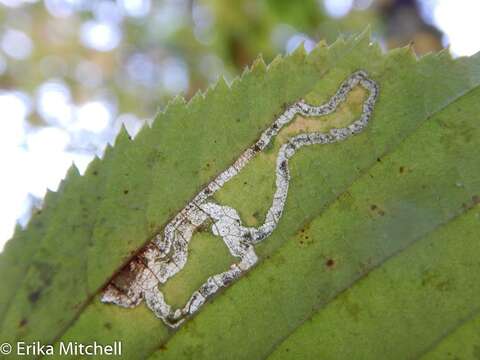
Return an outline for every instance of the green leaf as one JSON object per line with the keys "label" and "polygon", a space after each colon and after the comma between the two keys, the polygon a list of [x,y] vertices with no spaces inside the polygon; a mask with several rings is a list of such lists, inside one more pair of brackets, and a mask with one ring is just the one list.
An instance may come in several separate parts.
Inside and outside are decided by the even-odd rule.
{"label": "green leaf", "polygon": [[[478,313],[480,250],[475,236],[480,228],[480,158],[476,155],[479,141],[480,56],[452,60],[446,51],[416,60],[409,48],[395,50],[383,55],[377,45],[369,43],[368,33],[327,46],[321,44],[309,55],[300,50],[267,66],[260,60],[229,86],[222,80],[204,94],[198,94],[188,103],[176,98],[149,128],[144,128],[132,142],[124,129],[102,160],[94,160],[83,177],[72,168],[58,193],[49,195],[42,213],[35,216],[26,230],[18,230],[0,257],[0,342],[20,340],[47,343],[74,341],[82,343],[122,341],[123,355],[128,358],[226,358],[230,359],[281,358],[410,358],[426,354],[432,358],[450,352],[461,357],[474,356]],[[302,98],[310,104],[325,104],[344,80],[357,70],[365,70],[378,84],[381,92],[366,130],[342,142],[303,148],[291,160],[289,193],[282,217],[273,234],[254,248],[260,259],[257,266],[206,304],[176,332],[170,329],[143,304],[129,309],[100,302],[102,289],[205,185],[234,162],[288,105]],[[244,224],[261,226],[275,190],[275,157],[280,144],[292,134],[281,132],[274,142],[213,197],[215,201],[237,209]],[[234,261],[222,241],[207,229],[193,236],[186,267],[162,287],[167,302],[180,307],[209,276],[226,270]],[[362,94],[353,92],[335,113],[316,119],[324,130],[351,122],[361,112]],[[458,347],[459,339],[469,346]]]}

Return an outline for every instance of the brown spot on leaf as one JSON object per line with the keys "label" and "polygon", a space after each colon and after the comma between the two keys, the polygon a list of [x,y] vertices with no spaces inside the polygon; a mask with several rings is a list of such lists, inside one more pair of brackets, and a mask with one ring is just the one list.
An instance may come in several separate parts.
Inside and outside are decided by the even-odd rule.
{"label": "brown spot on leaf", "polygon": [[463,203],[462,206],[465,209],[463,210],[468,210],[474,207],[479,204],[480,204],[480,196],[478,195],[474,195],[471,197],[471,201],[467,203]]}
{"label": "brown spot on leaf", "polygon": [[326,266],[329,268],[331,268],[335,266],[335,260],[330,258],[330,260],[329,258],[326,262]]}
{"label": "brown spot on leaf", "polygon": [[120,271],[110,284],[114,285],[120,292],[123,292],[130,287],[132,283],[140,272],[145,268],[140,258],[136,257]]}
{"label": "brown spot on leaf", "polygon": [[123,192],[125,195],[129,193],[129,190],[124,190]]}
{"label": "brown spot on leaf", "polygon": [[41,289],[38,289],[38,290],[31,292],[28,296],[29,301],[32,303],[36,303],[40,297],[41,295]]}
{"label": "brown spot on leaf", "polygon": [[400,174],[403,174],[405,170],[404,166],[400,166],[399,171]]}
{"label": "brown spot on leaf", "polygon": [[27,325],[28,324],[28,320],[25,318],[23,318],[19,323],[19,327],[23,327]]}
{"label": "brown spot on leaf", "polygon": [[371,211],[375,212],[376,214],[380,216],[384,216],[385,215],[385,211],[378,206],[379,205],[373,204],[370,207]]}

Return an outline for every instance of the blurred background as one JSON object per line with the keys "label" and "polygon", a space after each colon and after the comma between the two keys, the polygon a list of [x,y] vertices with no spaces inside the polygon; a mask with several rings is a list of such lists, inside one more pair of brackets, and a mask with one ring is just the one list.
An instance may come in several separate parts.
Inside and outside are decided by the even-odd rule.
{"label": "blurred background", "polygon": [[278,53],[285,54],[302,45],[309,52],[321,38],[331,42],[341,34],[358,33],[370,24],[375,39],[386,49],[412,44],[418,56],[447,47],[454,56],[471,55],[480,49],[480,0],[236,0],[0,0],[0,250],[13,233],[16,223],[25,226],[33,210],[40,207],[47,188],[55,190],[73,161],[82,173],[95,155],[101,156],[107,143],[112,143],[123,122],[132,136],[177,94],[190,98],[197,90],[206,88],[222,76],[229,82],[261,53],[267,64]]}

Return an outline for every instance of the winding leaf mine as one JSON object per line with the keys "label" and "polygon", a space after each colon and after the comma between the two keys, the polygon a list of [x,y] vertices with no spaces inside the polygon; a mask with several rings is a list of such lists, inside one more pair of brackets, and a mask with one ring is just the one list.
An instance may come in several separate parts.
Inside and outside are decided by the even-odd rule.
{"label": "winding leaf mine", "polygon": [[[137,306],[144,300],[149,308],[170,327],[178,327],[188,316],[197,312],[202,305],[222,287],[226,287],[233,281],[254,266],[258,259],[253,246],[269,237],[276,227],[282,215],[288,192],[290,178],[288,162],[300,148],[317,144],[328,144],[342,141],[363,130],[369,122],[379,91],[378,84],[363,71],[357,71],[342,83],[335,94],[324,105],[312,106],[301,100],[288,107],[262,134],[258,141],[244,152],[232,165],[219,175],[194,197],[194,199],[167,224],[162,234],[157,234],[144,250],[122,269],[119,273],[107,286],[102,297],[103,302],[116,304],[128,308]],[[346,127],[332,129],[328,132],[307,132],[292,137],[280,147],[276,160],[276,188],[271,205],[266,215],[264,223],[258,227],[248,227],[243,225],[237,210],[208,200],[230,180],[238,174],[256,155],[267,147],[284,126],[292,122],[297,115],[307,117],[328,115],[336,111],[338,107],[358,85],[362,87],[370,93],[363,103],[362,112],[358,119]],[[222,238],[232,256],[240,258],[239,263],[231,265],[227,271],[211,276],[191,296],[183,308],[175,309],[165,301],[164,296],[158,286],[181,271],[187,262],[189,242],[199,227],[206,224],[211,225],[211,233]]]}

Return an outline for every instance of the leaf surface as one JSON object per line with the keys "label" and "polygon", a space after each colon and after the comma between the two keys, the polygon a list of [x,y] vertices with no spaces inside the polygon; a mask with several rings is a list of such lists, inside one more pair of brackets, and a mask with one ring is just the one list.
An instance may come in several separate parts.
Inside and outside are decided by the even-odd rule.
{"label": "leaf surface", "polygon": [[[278,58],[268,67],[260,60],[229,87],[222,80],[204,95],[199,94],[187,104],[179,97],[132,141],[124,130],[102,160],[95,160],[82,177],[73,168],[57,194],[50,194],[42,213],[34,217],[26,230],[17,232],[0,257],[0,271],[5,279],[0,285],[0,339],[44,342],[75,341],[81,343],[122,341],[126,358],[218,358],[243,359],[297,356],[301,358],[351,358],[350,350],[360,358],[382,358],[387,352],[397,358],[431,356],[442,347],[455,348],[455,332],[468,331],[468,320],[478,312],[478,258],[480,250],[474,240],[479,228],[480,160],[475,154],[479,144],[480,57],[453,60],[445,52],[416,60],[408,47],[383,54],[365,35],[339,41],[328,47],[320,45],[309,55],[299,51],[285,58]],[[273,235],[255,247],[261,263],[206,305],[178,331],[171,331],[143,305],[129,310],[99,302],[99,294],[115,273],[173,217],[205,184],[231,164],[288,105],[303,98],[309,103],[322,104],[331,97],[344,79],[361,68],[380,85],[380,94],[370,124],[363,132],[340,143],[304,148],[292,159],[290,188],[283,216]],[[288,131],[214,196],[216,201],[237,208],[245,224],[259,226],[272,200],[276,150],[289,136]],[[224,270],[233,260],[221,240],[205,231],[193,237],[187,267],[163,287],[168,302],[181,306],[207,277]],[[336,113],[317,120],[327,129],[352,120],[358,113],[362,94],[354,93]],[[384,339],[382,347],[376,346],[379,337]],[[414,323],[416,331],[405,331]],[[430,300],[438,305],[427,309]]]}

